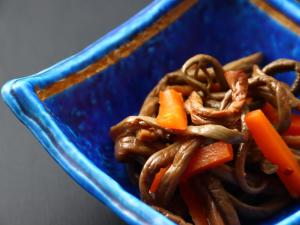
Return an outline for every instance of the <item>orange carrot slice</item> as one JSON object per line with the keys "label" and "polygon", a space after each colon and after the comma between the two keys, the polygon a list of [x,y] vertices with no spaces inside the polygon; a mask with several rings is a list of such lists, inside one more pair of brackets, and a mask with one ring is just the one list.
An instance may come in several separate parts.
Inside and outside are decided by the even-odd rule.
{"label": "orange carrot slice", "polygon": [[172,89],[166,89],[165,91],[161,91],[159,95],[159,105],[160,103],[159,111],[158,115],[156,119],[158,124],[164,127],[174,129],[181,130],[185,130],[187,127],[187,116],[184,107],[184,103],[183,99],[182,94]]}
{"label": "orange carrot slice", "polygon": [[181,183],[180,186],[180,193],[184,201],[188,208],[190,214],[195,225],[209,225],[208,222],[208,220],[206,216],[205,211],[203,204],[201,204],[201,200],[192,186],[189,182],[185,183]]}
{"label": "orange carrot slice", "polygon": [[300,197],[300,168],[295,158],[290,150],[279,134],[277,132],[264,114],[261,110],[256,110],[250,112],[246,114],[245,121],[256,143],[261,150],[266,159],[279,166],[278,167],[277,174],[289,192],[293,197]]}
{"label": "orange carrot slice", "polygon": [[232,160],[233,158],[233,152],[232,145],[227,143],[223,142],[220,141],[204,147],[196,151],[195,152],[192,157],[181,179],[183,182],[187,180],[191,177],[205,170],[213,168]]}
{"label": "orange carrot slice", "polygon": [[149,191],[149,192],[154,193],[155,193],[157,189],[162,178],[166,172],[168,168],[168,167],[164,168],[161,168],[160,170],[155,176],[152,183],[150,188]]}
{"label": "orange carrot slice", "polygon": [[218,83],[212,83],[210,87],[210,91],[214,92],[218,92],[222,90],[221,85]]}
{"label": "orange carrot slice", "polygon": [[300,135],[300,115],[293,114],[291,118],[291,124],[287,131],[283,134],[286,135]]}
{"label": "orange carrot slice", "polygon": [[270,122],[274,123],[278,121],[278,118],[277,111],[271,104],[267,102],[267,104],[266,102],[262,108],[262,110],[263,112],[270,121]]}
{"label": "orange carrot slice", "polygon": [[[198,150],[193,154],[187,167],[181,178],[181,182],[185,182],[191,177],[203,171],[216,167],[225,163],[233,159],[233,152],[232,145],[224,142],[220,141],[204,147]],[[159,172],[156,174],[149,191],[154,193],[157,189],[162,178],[166,172],[169,167],[161,168]]]}
{"label": "orange carrot slice", "polygon": [[[283,135],[289,135],[293,136],[296,135],[300,135],[300,115],[292,114],[291,119],[291,124],[287,131],[283,133],[285,134]],[[269,103],[266,103],[262,108],[262,110],[268,119],[273,123],[277,122],[278,120],[277,110]]]}

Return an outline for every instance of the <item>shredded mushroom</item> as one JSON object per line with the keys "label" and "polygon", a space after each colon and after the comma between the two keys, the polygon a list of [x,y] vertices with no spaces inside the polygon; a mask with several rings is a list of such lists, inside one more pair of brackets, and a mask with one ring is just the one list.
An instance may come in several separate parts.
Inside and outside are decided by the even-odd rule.
{"label": "shredded mushroom", "polygon": [[[202,148],[216,142],[224,142],[232,145],[234,157],[233,161],[206,170],[191,178],[192,183],[205,208],[205,223],[213,225],[239,225],[245,219],[256,221],[267,218],[275,214],[290,203],[291,199],[283,185],[276,176],[277,166],[266,160],[255,143],[245,123],[245,114],[253,109],[261,108],[263,104],[268,103],[274,107],[278,116],[278,120],[274,122],[274,126],[280,134],[284,134],[291,124],[292,109],[300,111],[300,101],[294,94],[299,91],[300,81],[300,65],[298,61],[287,59],[281,59],[271,62],[262,69],[258,66],[262,60],[262,53],[256,53],[223,65],[212,56],[200,54],[188,59],[181,68],[164,76],[150,92],[146,98],[140,110],[139,115],[127,117],[117,124],[111,127],[110,134],[115,144],[115,155],[116,159],[127,164],[128,171],[134,183],[138,183],[141,199],[177,224],[188,225],[193,223],[179,191],[181,180],[194,154]],[[184,109],[188,117],[188,123],[186,129],[182,130],[168,128],[159,124],[156,119],[159,112],[159,93],[171,89],[181,93],[184,103]],[[300,134],[296,136],[283,135],[283,139],[291,149],[296,158],[300,163]],[[275,79],[275,74],[288,71],[295,71],[295,79],[291,87]],[[156,176],[161,170],[165,170],[160,179],[155,192],[149,191]]]}

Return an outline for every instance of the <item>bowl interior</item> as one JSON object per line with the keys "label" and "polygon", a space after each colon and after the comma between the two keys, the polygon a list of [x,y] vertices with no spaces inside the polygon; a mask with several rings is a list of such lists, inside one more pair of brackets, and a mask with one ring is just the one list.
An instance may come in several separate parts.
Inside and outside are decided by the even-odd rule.
{"label": "bowl interior", "polygon": [[[78,148],[88,158],[98,167],[118,182],[127,191],[137,196],[137,189],[129,181],[124,165],[119,163],[114,159],[113,144],[109,136],[109,128],[127,116],[137,114],[145,96],[159,79],[166,73],[178,69],[187,58],[198,53],[204,53],[212,55],[219,59],[222,63],[259,51],[263,52],[265,56],[265,62],[282,57],[292,58],[300,60],[300,38],[294,33],[279,24],[263,12],[247,1],[208,1],[201,0],[174,23],[139,48],[126,58],[118,62],[104,71],[58,94],[48,98],[44,102],[47,109],[67,136]],[[293,76],[280,76],[284,81],[291,83]]]}

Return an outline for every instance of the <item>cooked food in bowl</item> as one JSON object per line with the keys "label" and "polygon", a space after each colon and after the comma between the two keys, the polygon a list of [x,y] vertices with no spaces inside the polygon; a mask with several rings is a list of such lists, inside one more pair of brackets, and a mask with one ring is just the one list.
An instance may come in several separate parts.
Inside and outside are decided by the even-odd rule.
{"label": "cooked food in bowl", "polygon": [[[300,63],[290,59],[278,59],[261,68],[258,66],[262,59],[262,53],[255,53],[222,66],[218,60],[209,55],[199,54],[187,60],[180,69],[164,76],[147,96],[137,116],[129,116],[111,128],[111,136],[115,143],[115,157],[120,161],[126,163],[130,177],[139,187],[141,199],[178,224],[220,224],[233,225],[259,221],[271,217],[300,196],[300,167],[298,161],[300,157],[300,116],[296,114],[300,109],[300,100],[295,97],[300,85]],[[275,74],[294,71],[295,75],[294,82],[290,86],[274,78]]]}

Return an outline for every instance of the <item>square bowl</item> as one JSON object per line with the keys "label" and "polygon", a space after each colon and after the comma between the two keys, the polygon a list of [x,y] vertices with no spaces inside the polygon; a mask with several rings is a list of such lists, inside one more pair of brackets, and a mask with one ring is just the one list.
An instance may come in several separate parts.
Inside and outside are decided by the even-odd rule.
{"label": "square bowl", "polygon": [[[9,81],[2,87],[2,95],[4,100],[17,117],[33,134],[48,152],[75,181],[98,199],[104,203],[129,224],[163,224],[168,225],[175,224],[139,200],[137,188],[129,183],[125,167],[114,159],[113,144],[109,136],[109,127],[129,115],[136,114],[146,94],[163,75],[178,68],[189,57],[200,52],[212,55],[225,62],[259,51],[265,54],[265,62],[284,57],[300,60],[300,7],[295,0],[282,1],[278,0],[226,0],[222,1],[212,0],[156,0],[132,18],[79,53],[58,63],[51,67],[33,75]],[[277,217],[265,223],[300,224],[300,211],[297,205],[285,210]],[[290,83],[293,77],[285,77],[284,81]]]}

